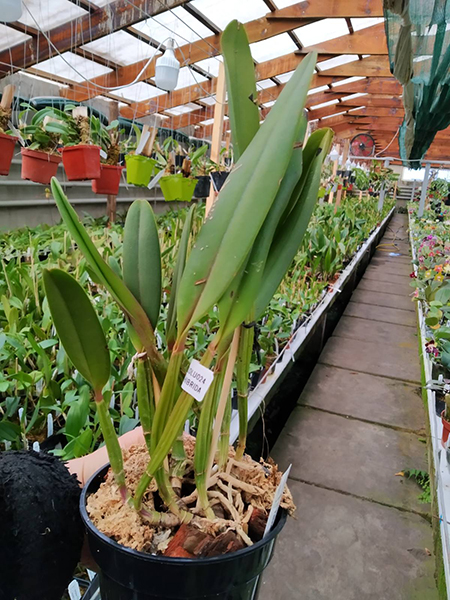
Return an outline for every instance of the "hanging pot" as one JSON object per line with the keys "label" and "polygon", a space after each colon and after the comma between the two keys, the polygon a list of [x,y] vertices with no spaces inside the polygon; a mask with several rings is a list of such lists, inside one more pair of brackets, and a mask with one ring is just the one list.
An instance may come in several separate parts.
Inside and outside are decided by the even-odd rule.
{"label": "hanging pot", "polygon": [[127,183],[141,187],[147,187],[152,177],[157,171],[156,166],[157,162],[153,159],[142,155],[127,154],[125,157],[127,173]]}
{"label": "hanging pot", "polygon": [[101,164],[100,173],[100,178],[92,180],[92,189],[95,194],[106,195],[111,195],[118,196],[120,181],[123,167],[118,165],[113,165]]}
{"label": "hanging pot", "polygon": [[229,174],[228,172],[224,171],[213,171],[211,174],[214,184],[214,186],[217,192],[219,192],[224,184]]}
{"label": "hanging pot", "polygon": [[178,558],[151,555],[122,546],[98,531],[91,521],[86,510],[86,502],[89,495],[96,492],[106,476],[108,464],[91,477],[81,494],[80,505],[81,516],[86,528],[91,553],[100,569],[100,587],[102,600],[257,600],[259,592],[261,575],[273,556],[275,542],[286,521],[286,511],[280,510],[272,531],[263,539],[252,546],[236,552],[215,557],[200,559]]}
{"label": "hanging pot", "polygon": [[50,184],[51,178],[57,174],[58,166],[61,162],[62,158],[60,156],[38,151],[32,150],[28,148],[21,148],[22,159],[21,176],[22,179],[27,180],[46,185]]}
{"label": "hanging pot", "polygon": [[160,186],[166,201],[178,201],[191,202],[198,179],[185,178],[181,173],[179,174],[163,176],[159,181]]}
{"label": "hanging pot", "polygon": [[18,138],[16,137],[1,133],[0,134],[0,175],[7,176],[9,173],[11,162],[13,157],[15,144]]}
{"label": "hanging pot", "polygon": [[197,184],[194,190],[194,198],[206,198],[209,196],[210,188],[210,176],[199,176]]}
{"label": "hanging pot", "polygon": [[100,177],[100,147],[95,145],[79,145],[73,146],[63,147],[62,156],[63,163],[68,180],[73,181],[92,180]]}

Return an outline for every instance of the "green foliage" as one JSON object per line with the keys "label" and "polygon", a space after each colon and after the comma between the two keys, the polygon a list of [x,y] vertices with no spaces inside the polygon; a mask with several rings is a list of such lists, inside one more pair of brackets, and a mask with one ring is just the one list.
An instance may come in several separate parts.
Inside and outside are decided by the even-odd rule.
{"label": "green foliage", "polygon": [[431,503],[431,496],[430,477],[428,472],[422,470],[412,469],[402,471],[405,477],[415,480],[417,484],[421,487],[422,493],[419,497],[419,501],[422,503]]}

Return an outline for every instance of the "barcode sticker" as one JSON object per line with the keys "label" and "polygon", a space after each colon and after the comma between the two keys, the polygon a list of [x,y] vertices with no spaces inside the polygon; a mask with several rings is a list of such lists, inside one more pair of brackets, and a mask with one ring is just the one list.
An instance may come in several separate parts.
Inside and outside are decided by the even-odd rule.
{"label": "barcode sticker", "polygon": [[181,387],[186,392],[199,402],[203,400],[213,380],[214,376],[213,372],[209,369],[200,364],[197,360],[193,359],[186,374]]}

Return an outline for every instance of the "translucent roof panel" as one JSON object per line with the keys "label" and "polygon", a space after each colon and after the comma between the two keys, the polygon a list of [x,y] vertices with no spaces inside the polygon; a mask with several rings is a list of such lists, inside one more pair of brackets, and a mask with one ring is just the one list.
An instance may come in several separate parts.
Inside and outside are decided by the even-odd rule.
{"label": "translucent roof panel", "polygon": [[276,83],[270,79],[264,79],[266,80],[261,80],[257,82],[257,88],[261,89],[265,89],[276,86]]}
{"label": "translucent roof panel", "polygon": [[321,86],[313,88],[310,89],[307,94],[309,95],[317,93],[328,90],[329,89],[327,85],[323,85],[325,86]]}
{"label": "translucent roof panel", "polygon": [[281,83],[285,83],[291,78],[295,71],[293,70],[286,73],[279,75],[277,75],[277,80],[281,82]]}
{"label": "translucent roof panel", "polygon": [[322,61],[317,65],[321,72],[332,68],[360,60],[357,55],[340,55],[328,60]]}
{"label": "translucent roof panel", "polygon": [[263,0],[225,0],[193,0],[190,4],[201,12],[213,23],[221,29],[225,29],[226,25],[233,19],[237,19],[241,22],[245,23],[249,21],[255,20],[267,14],[269,11],[268,7]]}
{"label": "translucent roof panel", "polygon": [[339,102],[336,98],[335,100],[333,100],[315,105],[310,107],[313,110],[329,106],[336,104]]}
{"label": "translucent roof panel", "polygon": [[355,76],[353,77],[347,78],[338,82],[332,84],[333,88],[352,83],[366,79],[367,78],[359,76]]}
{"label": "translucent roof panel", "polygon": [[15,30],[5,25],[0,23],[0,51],[10,48],[15,45],[26,42],[28,40],[32,37],[28,35]]}
{"label": "translucent roof panel", "polygon": [[208,81],[208,79],[197,72],[192,70],[187,66],[181,68],[179,72],[178,83],[175,89],[176,90],[189,86],[202,83],[203,82]]}
{"label": "translucent roof panel", "polygon": [[349,34],[349,30],[345,19],[331,18],[327,19],[322,19],[316,22],[304,26],[294,30],[303,46],[306,47],[314,45],[345,35]]}
{"label": "translucent roof panel", "polygon": [[[210,125],[214,123],[214,118],[211,118],[200,122],[201,125]],[[224,121],[228,120],[228,118],[226,115],[224,118]]]}
{"label": "translucent roof panel", "polygon": [[202,98],[201,98],[200,102],[201,102],[204,104],[211,106],[215,104],[216,104],[216,99],[215,94],[214,96],[210,96]]}
{"label": "translucent roof panel", "polygon": [[195,63],[195,66],[199,67],[213,77],[217,77],[219,73],[219,68],[220,64],[223,60],[222,56],[216,56],[218,57],[213,57],[205,59]]}
{"label": "translucent roof panel", "polygon": [[369,95],[366,93],[356,93],[344,97],[342,100],[344,103],[346,100],[350,100],[363,97]]}
{"label": "translucent roof panel", "polygon": [[45,3],[41,0],[26,0],[23,4],[23,10],[22,15],[19,21],[25,25],[47,31],[67,22],[77,18],[89,14],[86,10],[68,0],[45,0]]}
{"label": "translucent roof panel", "polygon": [[384,22],[383,16],[378,18],[351,18],[351,23],[354,31],[358,31],[372,26],[380,23]]}
{"label": "translucent roof panel", "polygon": [[[155,49],[148,44],[140,40],[123,30],[120,30],[91,42],[81,46],[81,49],[86,49],[108,60],[121,65],[128,65],[144,59],[149,58],[155,54]],[[161,51],[156,54],[161,54]]]}
{"label": "translucent roof panel", "polygon": [[346,112],[344,111],[340,112],[339,112],[328,115],[326,115],[321,119],[323,120],[330,119],[328,118],[339,116],[346,114]]}
{"label": "translucent roof panel", "polygon": [[96,77],[111,72],[111,69],[73,53],[69,52],[65,52],[64,54],[53,57],[35,65],[38,70],[62,77],[79,83]]}
{"label": "translucent roof panel", "polygon": [[280,56],[297,51],[297,46],[287,33],[283,33],[274,37],[251,44],[250,46],[252,57],[259,62],[267,61]]}
{"label": "translucent roof panel", "polygon": [[175,107],[168,109],[165,110],[165,112],[173,116],[177,116],[191,112],[200,108],[199,106],[193,103],[188,103],[186,104]]}
{"label": "translucent roof panel", "polygon": [[126,99],[133,102],[139,102],[147,100],[152,98],[156,98],[159,96],[166,95],[167,93],[147,83],[143,82],[139,82],[120,90],[115,90],[110,93],[115,96]]}
{"label": "translucent roof panel", "polygon": [[166,42],[168,38],[173,38],[179,46],[183,46],[212,35],[212,31],[184,9],[183,7],[178,7],[141,22],[134,25],[134,28],[146,34],[158,42],[162,43]]}
{"label": "translucent roof panel", "polygon": [[267,108],[271,107],[275,104],[276,100],[272,100],[264,103],[264,107]]}

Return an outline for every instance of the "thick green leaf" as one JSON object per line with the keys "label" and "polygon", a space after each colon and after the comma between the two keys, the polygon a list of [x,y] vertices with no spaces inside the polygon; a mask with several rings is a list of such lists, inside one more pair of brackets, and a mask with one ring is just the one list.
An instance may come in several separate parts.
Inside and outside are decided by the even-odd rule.
{"label": "thick green leaf", "polygon": [[136,200],[131,206],[127,215],[124,230],[123,255],[123,278],[126,285],[144,309],[153,327],[156,328],[160,310],[161,300],[161,257],[158,233],[153,211],[147,200]]}
{"label": "thick green leaf", "polygon": [[43,278],[46,295],[56,330],[69,357],[82,376],[91,383],[96,391],[101,390],[108,380],[110,375],[110,359],[105,337],[98,318],[92,305],[83,289],[73,277],[59,269],[44,270]]}
{"label": "thick green leaf", "polygon": [[191,252],[181,281],[177,304],[178,322],[180,333],[184,334],[190,326],[206,314],[225,292],[245,261],[265,220],[275,198],[290,161],[303,116],[303,108],[317,56],[313,53],[305,58],[287,84],[265,121],[229,176],[214,204]]}
{"label": "thick green leaf", "polygon": [[192,227],[193,217],[195,210],[195,205],[193,205],[186,217],[179,245],[176,264],[174,269],[166,323],[166,339],[168,348],[171,349],[175,343],[176,335],[176,307],[177,293],[185,266],[188,251],[189,241]]}
{"label": "thick green leaf", "polygon": [[239,21],[234,20],[228,24],[221,37],[221,45],[225,69],[228,98],[229,116],[235,161],[239,159],[258,131],[260,124],[259,108],[257,102],[257,92],[254,62],[251,53],[245,28]]}
{"label": "thick green leaf", "polygon": [[330,149],[334,133],[329,129],[322,129],[313,133],[308,140],[303,153],[303,169],[302,176],[296,188],[297,195],[297,201],[290,204],[290,211],[285,211],[285,218],[280,224],[274,236],[274,240],[271,246],[255,307],[255,318],[260,317],[281,282],[293,260],[302,240],[316,203],[323,161]]}

